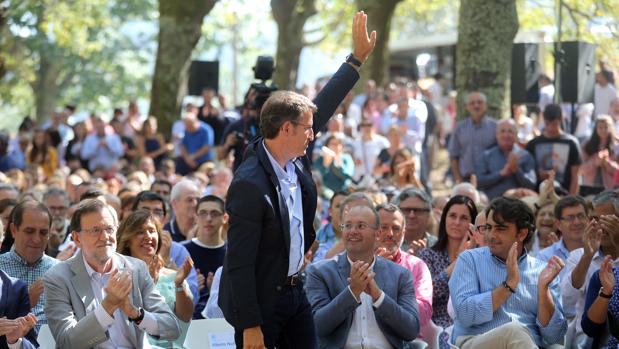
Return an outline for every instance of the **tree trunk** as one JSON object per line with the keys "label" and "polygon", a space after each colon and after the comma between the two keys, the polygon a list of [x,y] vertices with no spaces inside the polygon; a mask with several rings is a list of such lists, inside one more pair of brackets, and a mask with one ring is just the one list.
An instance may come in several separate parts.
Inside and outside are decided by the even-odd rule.
{"label": "tree trunk", "polygon": [[515,0],[499,0],[495,1],[475,0],[461,0],[458,29],[458,41],[456,49],[456,84],[458,95],[458,116],[461,118],[466,116],[464,105],[464,97],[469,92],[476,90],[482,91],[487,97],[487,115],[498,118],[509,113],[509,97],[508,92],[511,67],[511,56],[513,41],[519,27]]}
{"label": "tree trunk", "polygon": [[179,117],[183,98],[186,92],[188,77],[188,69],[191,62],[191,54],[201,35],[201,28],[204,17],[211,11],[217,0],[185,0],[181,1],[159,0],[159,28],[157,56],[151,91],[151,98],[149,114],[158,118],[160,131],[169,135],[173,122]]}
{"label": "tree trunk", "polygon": [[369,34],[372,30],[376,30],[377,34],[376,45],[373,52],[369,57],[360,71],[361,77],[359,83],[356,84],[356,90],[361,90],[367,80],[372,79],[380,86],[387,82],[386,80],[389,76],[388,71],[389,54],[388,47],[390,32],[391,21],[396,7],[401,0],[356,0],[358,10],[363,10],[367,14],[368,20],[367,26]]}
{"label": "tree trunk", "polygon": [[276,69],[273,76],[273,82],[277,84],[281,89],[291,90],[295,88],[297,78],[299,61],[301,52],[305,44],[304,39],[304,26],[308,18],[317,13],[315,6],[315,0],[271,0],[272,13],[278,28],[278,37],[276,57]]}
{"label": "tree trunk", "polygon": [[58,60],[51,56],[48,56],[45,52],[41,51],[39,66],[35,73],[35,82],[31,85],[35,99],[36,115],[36,120],[41,122],[51,116],[57,106],[60,93],[58,80],[60,76],[61,67]]}

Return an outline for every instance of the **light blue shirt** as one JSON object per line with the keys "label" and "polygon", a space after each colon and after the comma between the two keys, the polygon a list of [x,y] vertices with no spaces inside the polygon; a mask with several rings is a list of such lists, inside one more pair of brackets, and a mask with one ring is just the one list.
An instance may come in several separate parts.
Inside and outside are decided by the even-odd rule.
{"label": "light blue shirt", "polygon": [[[547,262],[555,255],[561,258],[565,263],[569,257],[570,252],[565,245],[562,238],[560,240],[547,247],[543,249],[538,253],[536,257],[542,261]],[[564,304],[564,312],[566,317],[574,317],[576,313],[576,309],[575,304]],[[568,277],[568,268],[563,268],[559,275],[560,281]]]}
{"label": "light blue shirt", "polygon": [[263,145],[272,166],[278,179],[282,195],[286,198],[286,207],[288,208],[290,227],[290,239],[288,276],[295,274],[301,269],[304,261],[304,245],[302,195],[299,181],[296,173],[296,169],[291,159],[286,163],[285,169],[281,167],[271,154],[263,141]]}
{"label": "light blue shirt", "polygon": [[101,138],[95,134],[92,134],[87,136],[81,149],[81,158],[89,161],[89,169],[92,171],[100,167],[105,169],[109,169],[117,163],[119,158],[123,156],[124,150],[120,137],[116,134],[104,135],[105,145],[101,145],[100,142]]}
{"label": "light blue shirt", "polygon": [[547,264],[525,253],[517,259],[520,275],[520,281],[516,288],[516,293],[509,296],[506,302],[493,312],[492,301],[492,292],[495,288],[500,287],[507,278],[507,270],[504,261],[493,255],[487,247],[483,247],[465,251],[459,255],[456,265],[449,282],[450,295],[456,316],[451,341],[454,342],[460,336],[483,334],[493,329],[510,322],[517,321],[526,326],[538,346],[544,347],[561,342],[567,330],[567,326],[560,300],[559,287],[559,282],[556,278],[550,285],[550,289],[555,307],[551,318],[547,326],[543,327],[537,318],[538,312],[537,291],[538,277]]}

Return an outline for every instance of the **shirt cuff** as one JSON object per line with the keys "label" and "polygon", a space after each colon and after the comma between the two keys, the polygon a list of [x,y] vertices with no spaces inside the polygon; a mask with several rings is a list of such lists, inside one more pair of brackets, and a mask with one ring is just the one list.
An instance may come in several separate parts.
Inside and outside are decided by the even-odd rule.
{"label": "shirt cuff", "polygon": [[349,286],[348,285],[348,289],[353,297],[357,303],[361,303],[361,301],[356,297],[352,291],[351,287]]}
{"label": "shirt cuff", "polygon": [[108,314],[106,310],[100,305],[95,311],[95,316],[99,323],[102,327],[105,330],[109,328],[114,322],[114,318]]}
{"label": "shirt cuff", "polygon": [[379,308],[383,301],[385,297],[385,293],[381,290],[381,294],[377,300],[373,303],[373,307],[375,308]]}
{"label": "shirt cuff", "polygon": [[144,313],[144,317],[143,319],[137,327],[141,329],[153,336],[158,336],[160,332],[158,324],[156,319],[152,313],[145,311]]}
{"label": "shirt cuff", "polygon": [[22,347],[22,338],[19,338],[15,343],[11,344],[8,343],[8,341],[7,341],[7,345],[9,349],[21,349]]}

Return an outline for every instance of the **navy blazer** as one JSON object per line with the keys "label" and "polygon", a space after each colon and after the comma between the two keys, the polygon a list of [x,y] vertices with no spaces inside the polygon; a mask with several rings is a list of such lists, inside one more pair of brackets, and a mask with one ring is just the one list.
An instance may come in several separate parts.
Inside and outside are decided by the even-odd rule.
{"label": "navy blazer", "polygon": [[[342,348],[346,343],[356,309],[359,305],[349,289],[350,264],[347,257],[347,253],[343,253],[332,259],[323,261],[310,265],[307,269],[306,292],[311,306],[320,348]],[[404,267],[376,255],[373,269],[377,285],[385,294],[384,300],[378,308],[374,308],[374,313],[379,327],[391,345],[395,348],[403,348],[406,342],[410,342],[416,338],[420,330],[419,322],[418,307],[415,297],[412,273]]]}
{"label": "navy blazer", "polygon": [[[270,322],[278,292],[277,288],[283,284],[287,276],[290,244],[290,225],[288,219],[288,209],[276,175],[263,146],[263,138],[259,137],[248,145],[243,162],[236,171],[227,194],[226,210],[229,216],[228,247],[223,266],[218,303],[224,314],[227,321],[239,331],[244,329],[261,325],[265,322]],[[343,64],[317,96],[314,102],[318,108],[314,116],[313,129],[315,133],[322,129],[334,113],[337,107],[359,78],[358,72],[348,64]],[[309,249],[315,239],[315,232],[313,222],[317,204],[317,191],[311,175],[311,166],[308,155],[296,159],[294,163],[302,192],[305,252]]]}
{"label": "navy blazer", "polygon": [[[2,293],[0,299],[0,317],[5,317],[8,319],[13,319],[27,315],[31,310],[29,299],[28,288],[27,284],[20,280],[10,277],[4,272],[0,270],[0,278],[2,281]],[[36,340],[37,336],[35,329],[33,327],[29,332],[22,340],[22,348],[27,349],[39,347]],[[6,338],[6,336],[0,336],[0,349],[8,349]]]}

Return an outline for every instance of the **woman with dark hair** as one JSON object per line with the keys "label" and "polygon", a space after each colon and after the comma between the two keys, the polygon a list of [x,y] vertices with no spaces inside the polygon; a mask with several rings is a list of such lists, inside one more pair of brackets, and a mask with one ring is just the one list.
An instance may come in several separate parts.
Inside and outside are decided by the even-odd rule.
{"label": "woman with dark hair", "polygon": [[477,215],[477,210],[473,201],[466,196],[456,195],[449,200],[442,211],[438,232],[438,241],[433,247],[420,250],[417,255],[426,263],[430,270],[432,277],[434,291],[432,305],[433,310],[432,319],[436,325],[446,328],[452,325],[453,321],[448,314],[447,307],[449,296],[448,282],[459,254],[469,248],[473,247],[472,232],[472,224]]}
{"label": "woman with dark hair", "polygon": [[166,302],[174,312],[178,320],[182,335],[174,341],[161,341],[149,336],[149,342],[153,345],[168,348],[182,348],[193,313],[193,301],[186,279],[193,267],[193,262],[189,256],[178,270],[169,269],[164,267],[163,259],[158,255],[161,248],[162,232],[160,222],[149,210],[137,210],[131,214],[122,222],[117,231],[117,253],[143,260],[148,266],[151,276],[155,282],[157,291],[165,298]]}
{"label": "woman with dark hair", "polygon": [[615,155],[614,150],[616,143],[614,132],[614,124],[612,118],[607,115],[598,115],[595,124],[594,131],[589,139],[584,145],[582,149],[583,164],[582,169],[583,186],[595,188],[597,193],[607,189],[612,189],[614,186],[614,178],[619,165],[614,159]]}
{"label": "woman with dark hair", "polygon": [[43,129],[35,129],[32,145],[26,157],[26,162],[30,164],[34,164],[41,166],[46,177],[52,176],[58,167],[58,162],[56,149],[50,145],[50,142],[46,133]]}
{"label": "woman with dark hair", "polygon": [[351,183],[353,175],[355,171],[355,164],[353,159],[348,153],[344,152],[344,137],[340,134],[333,134],[327,138],[325,144],[322,148],[319,156],[314,162],[315,168],[319,171],[322,176],[324,186],[335,192],[348,190]]}
{"label": "woman with dark hair", "polygon": [[80,168],[88,168],[88,161],[81,158],[81,148],[84,142],[87,135],[88,135],[88,131],[84,122],[78,122],[73,126],[74,138],[69,141],[65,153],[65,159],[66,163],[72,171],[76,170]]}

